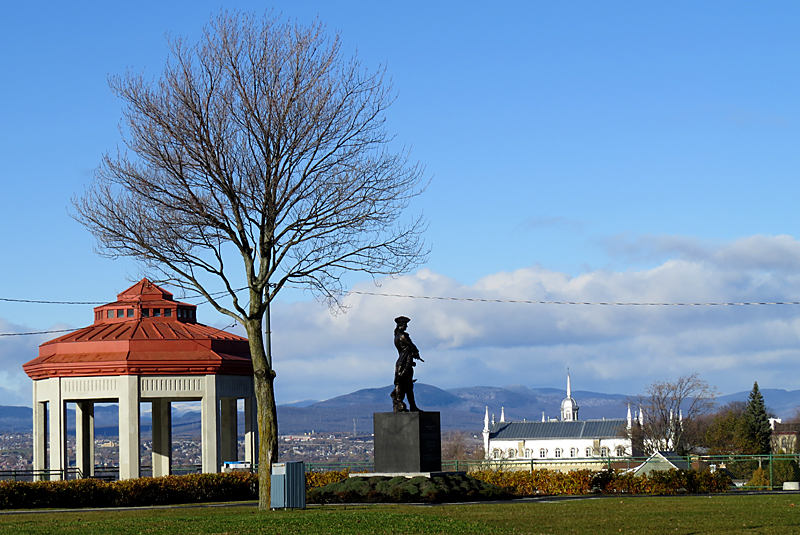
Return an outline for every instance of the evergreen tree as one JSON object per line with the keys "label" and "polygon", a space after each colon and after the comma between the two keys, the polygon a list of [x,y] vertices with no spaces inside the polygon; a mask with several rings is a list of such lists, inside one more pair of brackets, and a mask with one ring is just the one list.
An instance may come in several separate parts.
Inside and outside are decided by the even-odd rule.
{"label": "evergreen tree", "polygon": [[759,454],[769,454],[771,450],[771,429],[767,412],[763,397],[759,390],[757,382],[755,382],[749,397],[746,409],[744,415],[743,438],[748,450],[742,453]]}

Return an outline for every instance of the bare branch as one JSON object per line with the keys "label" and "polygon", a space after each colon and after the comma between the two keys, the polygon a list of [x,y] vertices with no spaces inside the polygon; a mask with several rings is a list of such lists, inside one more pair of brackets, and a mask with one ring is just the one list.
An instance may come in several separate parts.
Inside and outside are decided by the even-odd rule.
{"label": "bare branch", "polygon": [[638,407],[640,414],[640,422],[631,431],[634,448],[649,454],[657,450],[668,451],[675,451],[682,455],[698,443],[691,432],[695,420],[708,413],[714,408],[718,392],[705,381],[699,378],[698,374],[679,377],[676,381],[657,381],[647,386],[645,393],[628,401]]}
{"label": "bare branch", "polygon": [[[425,189],[422,166],[410,163],[407,151],[391,152],[383,115],[395,98],[384,70],[367,71],[356,57],[343,58],[338,35],[329,40],[319,22],[306,27],[282,22],[276,17],[223,12],[212,20],[196,45],[179,38],[169,42],[171,56],[161,75],[153,80],[133,71],[109,79],[111,88],[125,103],[123,138],[127,151],[105,155],[90,188],[73,202],[77,219],[95,235],[102,255],[131,257],[163,272],[165,277],[200,293],[220,312],[238,320],[247,329],[256,377],[256,388],[269,422],[275,423],[269,332],[265,340],[262,325],[270,303],[286,283],[305,285],[330,304],[332,311],[341,310],[342,274],[353,270],[377,276],[403,274],[425,261],[427,252],[421,238],[426,223],[420,216],[405,223],[401,220],[411,200]],[[275,426],[260,430],[272,458]],[[211,289],[222,284],[232,305],[227,306]],[[246,304],[235,292],[240,287],[248,288]]]}

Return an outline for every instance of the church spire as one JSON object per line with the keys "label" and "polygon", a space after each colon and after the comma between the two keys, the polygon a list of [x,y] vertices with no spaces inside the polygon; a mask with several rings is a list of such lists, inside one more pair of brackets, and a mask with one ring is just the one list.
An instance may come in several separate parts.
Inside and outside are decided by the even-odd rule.
{"label": "church spire", "polygon": [[569,368],[567,368],[567,398],[571,398],[572,397],[571,390],[571,383],[570,379]]}
{"label": "church spire", "polygon": [[576,401],[572,398],[570,374],[568,368],[567,381],[567,397],[562,401],[561,408],[561,421],[578,421],[578,412],[579,408]]}
{"label": "church spire", "polygon": [[484,427],[482,432],[484,445],[485,459],[489,460],[490,456],[489,445],[490,444],[489,411],[488,405],[486,407],[484,422]]}
{"label": "church spire", "polygon": [[627,429],[630,431],[632,428],[632,419],[631,406],[629,402],[627,405]]}

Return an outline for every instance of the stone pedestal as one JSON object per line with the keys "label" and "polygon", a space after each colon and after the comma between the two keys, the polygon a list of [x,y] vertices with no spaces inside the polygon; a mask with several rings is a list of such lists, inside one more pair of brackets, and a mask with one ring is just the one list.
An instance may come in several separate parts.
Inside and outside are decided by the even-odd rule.
{"label": "stone pedestal", "polygon": [[374,431],[374,454],[375,472],[441,472],[441,437],[439,412],[392,412],[388,413],[373,413]]}

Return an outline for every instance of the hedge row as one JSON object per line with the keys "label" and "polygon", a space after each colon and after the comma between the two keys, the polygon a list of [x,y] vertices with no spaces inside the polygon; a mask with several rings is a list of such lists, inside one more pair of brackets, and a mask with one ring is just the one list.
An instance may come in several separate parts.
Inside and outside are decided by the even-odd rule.
{"label": "hedge row", "polygon": [[306,491],[325,486],[329,484],[345,480],[349,478],[350,471],[346,469],[342,471],[308,472],[306,474]]}
{"label": "hedge row", "polygon": [[[258,492],[257,474],[243,473],[201,474],[132,479],[107,483],[93,479],[45,482],[0,482],[0,509],[108,507],[161,505],[218,501],[236,501],[256,499]],[[731,487],[731,480],[726,474],[677,470],[658,472],[637,476],[608,472],[593,472],[586,470],[567,472],[537,470],[532,472],[483,470],[470,473],[475,479],[494,485],[516,496],[603,493],[649,494],[708,493],[725,492]],[[312,472],[306,474],[306,489],[310,490],[348,479],[350,472],[346,471]],[[456,491],[446,486],[435,490],[443,496],[452,494]]]}
{"label": "hedge row", "polygon": [[354,477],[331,483],[319,488],[313,488],[307,492],[307,502],[314,504],[345,503],[449,503],[466,501],[495,500],[513,498],[511,494],[497,486],[467,475],[445,474],[428,478],[421,476],[407,478],[403,476],[391,477],[386,476]]}
{"label": "hedge row", "polygon": [[532,472],[483,470],[470,473],[476,478],[501,487],[518,496],[549,495],[565,495],[586,494],[595,492],[607,494],[625,493],[630,494],[654,494],[711,493],[726,492],[732,485],[730,477],[722,472],[712,473],[708,471],[674,470],[658,471],[637,476],[613,472],[593,472],[586,470],[563,472],[548,470],[536,470]]}
{"label": "hedge row", "polygon": [[0,509],[62,508],[136,506],[161,505],[218,501],[234,501],[256,499],[258,490],[257,474],[245,473],[198,474],[152,478],[142,478],[111,482],[105,482],[94,479],[84,479],[71,481],[9,482],[0,482]]}

